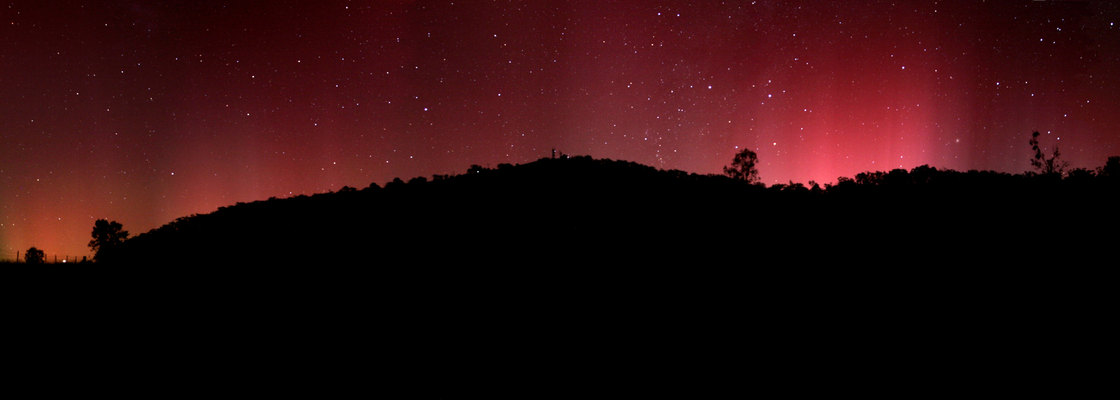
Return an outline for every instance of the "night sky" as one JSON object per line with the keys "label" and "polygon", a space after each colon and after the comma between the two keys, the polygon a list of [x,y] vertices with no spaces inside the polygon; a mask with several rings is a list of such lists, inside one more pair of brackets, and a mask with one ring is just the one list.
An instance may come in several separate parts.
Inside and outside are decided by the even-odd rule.
{"label": "night sky", "polygon": [[943,169],[986,169],[1016,173],[1028,170],[1030,132],[1041,131],[1044,150],[1057,144],[1073,167],[1095,168],[1120,149],[1120,1],[542,1],[34,1],[2,2],[0,17],[0,260],[36,245],[49,257],[85,256],[94,219],[114,219],[135,235],[182,217],[235,203],[381,184],[393,179],[464,172],[471,164],[525,163],[549,155],[552,147],[569,154],[635,161],[660,168],[717,174],[741,146],[757,150],[763,182],[829,182],[864,171],[931,165]]}

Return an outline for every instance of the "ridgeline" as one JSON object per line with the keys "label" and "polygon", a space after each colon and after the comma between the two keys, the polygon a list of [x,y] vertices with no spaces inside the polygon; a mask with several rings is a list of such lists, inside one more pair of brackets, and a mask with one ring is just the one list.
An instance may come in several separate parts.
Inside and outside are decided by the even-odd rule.
{"label": "ridgeline", "polygon": [[786,263],[860,261],[884,266],[971,261],[993,263],[1033,260],[1079,259],[1091,252],[1073,252],[1107,244],[1114,233],[1117,219],[1118,177],[1106,170],[1079,176],[1016,175],[986,171],[944,171],[929,167],[861,174],[829,186],[807,188],[799,184],[764,186],[717,175],[701,175],[625,162],[581,157],[546,158],[522,165],[503,164],[494,169],[472,166],[465,174],[391,182],[362,189],[344,188],[337,192],[236,204],[208,214],[187,216],[126,241],[114,263],[132,265],[282,265],[366,266],[387,269],[451,269],[479,266],[527,267],[542,266],[641,268],[656,266],[736,266]]}

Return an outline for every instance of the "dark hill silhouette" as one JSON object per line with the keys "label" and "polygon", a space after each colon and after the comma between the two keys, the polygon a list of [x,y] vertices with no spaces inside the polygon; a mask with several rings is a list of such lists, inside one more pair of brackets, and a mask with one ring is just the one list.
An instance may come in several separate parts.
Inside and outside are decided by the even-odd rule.
{"label": "dark hill silhouette", "polygon": [[[465,174],[395,182],[379,187],[240,204],[185,218],[125,241],[117,259],[136,268],[92,268],[74,285],[91,291],[64,305],[66,310],[113,298],[117,303],[81,311],[100,326],[128,326],[105,320],[106,311],[125,310],[121,318],[137,328],[105,330],[129,341],[147,340],[160,357],[242,381],[254,372],[268,379],[246,381],[291,392],[321,394],[344,383],[367,385],[371,376],[407,387],[409,397],[535,397],[582,397],[613,384],[620,395],[652,390],[661,397],[725,397],[729,391],[879,391],[893,394],[931,387],[956,392],[978,379],[1020,385],[1029,377],[1100,376],[1100,369],[1066,355],[1097,355],[1105,337],[1116,242],[1117,168],[1067,177],[947,171],[927,167],[861,174],[824,187],[791,184],[766,187],[724,177],[665,171],[633,163],[577,157],[487,168],[473,167]],[[165,377],[163,368],[143,368]]]}
{"label": "dark hill silhouette", "polygon": [[344,188],[337,192],[237,204],[208,214],[185,217],[127,241],[122,248],[122,263],[139,265],[177,263],[199,266],[222,264],[241,266],[284,264],[371,267],[381,270],[455,270],[471,265],[515,267],[554,266],[626,269],[656,266],[717,266],[756,265],[770,259],[777,263],[834,262],[856,259],[881,265],[959,261],[1004,264],[1038,257],[1070,260],[1082,257],[1077,248],[1102,245],[1110,236],[1093,235],[1094,231],[1114,232],[1116,217],[1117,184],[1107,173],[1072,174],[1066,180],[1054,175],[1016,175],[986,171],[945,171],[927,166],[906,170],[864,173],[823,188],[795,184],[766,187],[716,175],[702,175],[655,168],[629,162],[576,157],[548,158],[521,165],[502,164],[494,169],[473,166],[463,175],[395,180],[382,188],[375,184],[363,189]]}
{"label": "dark hill silhouette", "polygon": [[763,187],[741,184],[726,178],[660,170],[628,162],[577,157],[540,160],[519,166],[501,164],[495,170],[473,166],[463,175],[392,181],[383,188],[373,185],[361,190],[346,188],[338,192],[263,201],[224,207],[210,214],[188,216],[127,241],[123,250],[125,261],[133,263],[173,261],[209,264],[222,261],[242,265],[293,261],[404,268],[426,266],[454,267],[478,262],[484,265],[588,264],[601,256],[620,256],[677,245],[667,240],[680,237],[672,229],[720,227],[713,219],[747,211],[733,204],[733,199],[765,194]]}

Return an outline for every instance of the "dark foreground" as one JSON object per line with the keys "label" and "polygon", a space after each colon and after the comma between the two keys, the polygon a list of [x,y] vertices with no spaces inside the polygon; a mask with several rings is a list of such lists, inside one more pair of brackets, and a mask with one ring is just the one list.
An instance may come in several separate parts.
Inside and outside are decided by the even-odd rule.
{"label": "dark foreground", "polygon": [[980,265],[880,268],[857,265],[804,265],[765,261],[752,265],[615,268],[601,267],[498,269],[481,265],[399,272],[358,271],[336,265],[258,266],[227,273],[207,265],[188,271],[117,269],[55,270],[47,289],[25,305],[13,342],[41,343],[23,371],[57,369],[61,359],[84,376],[109,375],[85,387],[94,392],[206,394],[215,392],[319,397],[354,395],[424,398],[718,397],[762,395],[854,395],[896,398],[899,394],[1026,393],[1048,395],[1087,394],[1107,373],[1098,364],[1112,355],[1114,277],[1097,270],[1069,266],[1008,268]]}
{"label": "dark foreground", "polygon": [[[656,171],[633,164],[574,159],[550,160],[436,180],[241,205],[182,220],[129,241],[116,263],[51,269],[31,304],[33,323],[19,324],[82,356],[81,365],[93,369],[105,358],[124,362],[128,380],[152,383],[158,393],[268,393],[321,397],[354,394],[431,398],[715,397],[849,395],[882,397],[1017,393],[1074,395],[1105,379],[1100,363],[1113,355],[1111,319],[1115,302],[1116,190],[1104,184],[1068,187],[1059,182],[1018,184],[1011,178],[994,186],[839,185],[822,192],[753,187],[719,178]],[[62,320],[70,329],[36,330]]]}

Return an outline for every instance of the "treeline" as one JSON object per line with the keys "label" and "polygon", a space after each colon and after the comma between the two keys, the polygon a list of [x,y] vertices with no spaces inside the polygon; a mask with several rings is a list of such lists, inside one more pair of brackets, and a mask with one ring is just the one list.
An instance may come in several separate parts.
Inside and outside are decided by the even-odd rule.
{"label": "treeline", "polygon": [[1076,170],[1064,175],[940,170],[928,166],[862,174],[827,185],[790,183],[768,186],[723,176],[663,170],[631,162],[575,157],[547,158],[521,165],[473,166],[463,174],[413,178],[360,189],[345,187],[338,192],[237,204],[208,214],[187,216],[124,242],[114,262],[134,264],[161,263],[264,265],[293,262],[409,268],[427,266],[563,264],[584,265],[594,262],[619,265],[717,263],[728,254],[774,254],[805,255],[867,251],[867,258],[900,257],[899,262],[922,260],[914,256],[937,246],[942,254],[977,252],[982,258],[994,249],[1040,241],[1064,245],[1115,222],[1120,158],[1115,157],[1097,171]]}

